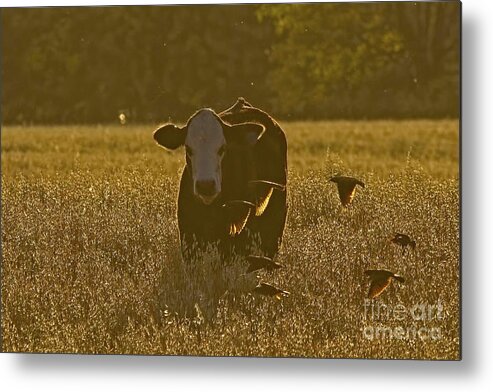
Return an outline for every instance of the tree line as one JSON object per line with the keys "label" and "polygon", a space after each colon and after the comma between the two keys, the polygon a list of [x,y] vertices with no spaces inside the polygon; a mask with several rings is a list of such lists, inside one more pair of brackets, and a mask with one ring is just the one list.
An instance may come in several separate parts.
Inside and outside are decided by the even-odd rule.
{"label": "tree line", "polygon": [[104,123],[117,121],[122,112],[128,120],[136,122],[183,121],[198,108],[206,106],[219,110],[230,105],[240,96],[284,119],[379,118],[458,117],[459,107],[460,3],[455,2],[417,3],[373,3],[164,6],[26,8],[1,9],[2,78],[1,105],[2,123]]}

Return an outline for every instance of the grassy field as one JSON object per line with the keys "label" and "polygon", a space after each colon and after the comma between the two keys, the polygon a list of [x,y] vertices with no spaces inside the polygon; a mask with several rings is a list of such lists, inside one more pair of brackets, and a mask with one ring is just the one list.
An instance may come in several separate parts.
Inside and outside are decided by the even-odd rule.
{"label": "grassy field", "polygon": [[[285,267],[273,273],[263,272],[259,277],[292,293],[281,301],[254,297],[250,294],[223,297],[212,320],[205,323],[200,318],[184,317],[179,308],[187,296],[187,278],[182,269],[176,218],[176,198],[184,151],[166,152],[152,143],[152,126],[2,127],[2,326],[4,351],[192,355],[455,359],[459,358],[459,235],[458,120],[420,121],[330,122],[283,123],[289,144],[288,218],[279,260]],[[368,283],[363,271],[369,268],[387,268],[406,277],[406,284],[394,284],[371,304],[365,301]],[[347,211],[340,207],[335,185],[327,180],[336,172],[357,176],[367,184]],[[407,233],[417,241],[416,251],[404,254],[387,239],[396,231]]]}

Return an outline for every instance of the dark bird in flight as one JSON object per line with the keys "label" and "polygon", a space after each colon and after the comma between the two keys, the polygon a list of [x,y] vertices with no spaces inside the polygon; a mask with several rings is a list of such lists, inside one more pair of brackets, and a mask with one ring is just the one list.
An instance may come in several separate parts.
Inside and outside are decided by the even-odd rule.
{"label": "dark bird in flight", "polygon": [[255,204],[248,201],[242,200],[231,200],[221,205],[226,213],[226,222],[228,231],[230,236],[235,236],[241,233],[245,226],[247,222],[251,212],[251,210],[255,208]]}
{"label": "dark bird in flight", "polygon": [[361,181],[355,178],[351,177],[341,176],[337,175],[330,178],[330,181],[337,184],[338,191],[341,203],[345,207],[350,204],[353,199],[356,192],[356,185],[359,185],[364,188],[365,184]]}
{"label": "dark bird in flight", "polygon": [[249,266],[246,273],[249,273],[263,269],[270,271],[281,268],[281,264],[274,261],[270,258],[265,256],[254,256],[252,255],[247,257],[247,261],[249,262]]}
{"label": "dark bird in flight", "polygon": [[289,292],[282,290],[271,285],[266,283],[261,283],[252,291],[255,293],[266,296],[275,297],[279,300],[284,296],[289,296],[290,294]]}
{"label": "dark bird in flight", "polygon": [[253,190],[255,197],[256,205],[255,216],[261,216],[264,212],[267,207],[274,190],[277,190],[283,192],[286,190],[286,186],[275,182],[263,180],[249,180],[249,185]]}
{"label": "dark bird in flight", "polygon": [[398,245],[402,247],[402,252],[404,255],[406,247],[410,246],[414,251],[416,247],[416,242],[409,237],[408,235],[399,233],[397,233],[389,240],[393,243]]}
{"label": "dark bird in flight", "polygon": [[402,283],[406,282],[404,278],[391,272],[387,270],[366,270],[365,273],[370,279],[370,286],[368,296],[371,299],[375,298],[381,294],[390,284],[393,278]]}

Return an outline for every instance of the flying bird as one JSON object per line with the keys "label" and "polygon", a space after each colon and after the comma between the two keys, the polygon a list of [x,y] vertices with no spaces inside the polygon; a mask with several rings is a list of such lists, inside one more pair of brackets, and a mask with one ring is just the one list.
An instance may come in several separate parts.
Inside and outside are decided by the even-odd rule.
{"label": "flying bird", "polygon": [[252,209],[255,208],[255,204],[248,201],[242,200],[230,200],[223,204],[222,206],[226,214],[227,223],[229,235],[233,237],[240,234],[244,228],[247,222],[250,215]]}
{"label": "flying bird", "polygon": [[337,184],[338,191],[341,203],[345,207],[350,204],[354,197],[356,192],[356,185],[359,185],[364,188],[365,184],[361,181],[357,179],[352,177],[342,176],[337,175],[330,178],[330,181]]}
{"label": "flying bird", "polygon": [[395,279],[403,284],[406,280],[402,277],[393,273],[393,272],[386,270],[366,270],[365,273],[370,279],[370,286],[368,296],[371,299],[375,298],[381,294],[391,283],[392,279]]}
{"label": "flying bird", "polygon": [[270,271],[281,268],[281,264],[274,261],[270,258],[265,256],[252,256],[252,255],[247,257],[247,261],[249,262],[249,266],[246,273],[249,273],[263,269]]}
{"label": "flying bird", "polygon": [[254,190],[256,205],[255,216],[261,216],[264,212],[267,207],[274,190],[276,190],[284,192],[287,189],[285,185],[270,181],[262,180],[249,180],[249,186]]}
{"label": "flying bird", "polygon": [[282,290],[271,285],[266,283],[261,283],[252,291],[255,293],[266,296],[274,297],[279,300],[284,296],[289,296],[290,294],[289,292]]}
{"label": "flying bird", "polygon": [[399,233],[397,233],[389,240],[393,243],[398,245],[402,247],[402,252],[404,255],[406,247],[410,246],[414,251],[416,247],[416,242],[409,237],[408,235]]}

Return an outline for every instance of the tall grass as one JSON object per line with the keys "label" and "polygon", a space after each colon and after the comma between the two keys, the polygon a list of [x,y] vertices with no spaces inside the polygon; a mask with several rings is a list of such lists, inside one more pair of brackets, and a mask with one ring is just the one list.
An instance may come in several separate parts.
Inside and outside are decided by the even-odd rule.
{"label": "tall grass", "polygon": [[[260,279],[292,292],[281,301],[256,297],[244,292],[218,296],[210,314],[204,314],[204,302],[194,311],[186,307],[194,293],[193,280],[181,262],[176,216],[176,196],[184,152],[167,153],[153,144],[150,127],[3,127],[2,132],[2,309],[3,350],[35,352],[114,353],[209,355],[458,359],[459,350],[459,234],[458,121],[437,121],[284,123],[289,145],[288,219],[278,260],[284,267],[278,271],[260,273]],[[363,270],[382,267],[405,276],[406,283],[393,285],[370,304],[364,300],[369,286]],[[334,173],[353,174],[367,183],[347,210],[340,206],[335,186],[327,180]],[[388,312],[377,319],[369,313],[370,306],[411,309],[421,304],[442,306],[441,318],[396,317]],[[417,243],[416,251],[403,253],[387,239],[396,231],[408,233]],[[377,327],[407,330],[405,338],[368,336],[368,332]],[[209,299],[207,268],[215,268],[205,260],[200,281],[201,302]],[[419,328],[440,329],[439,338],[412,335]],[[223,286],[233,292],[230,281]]]}

